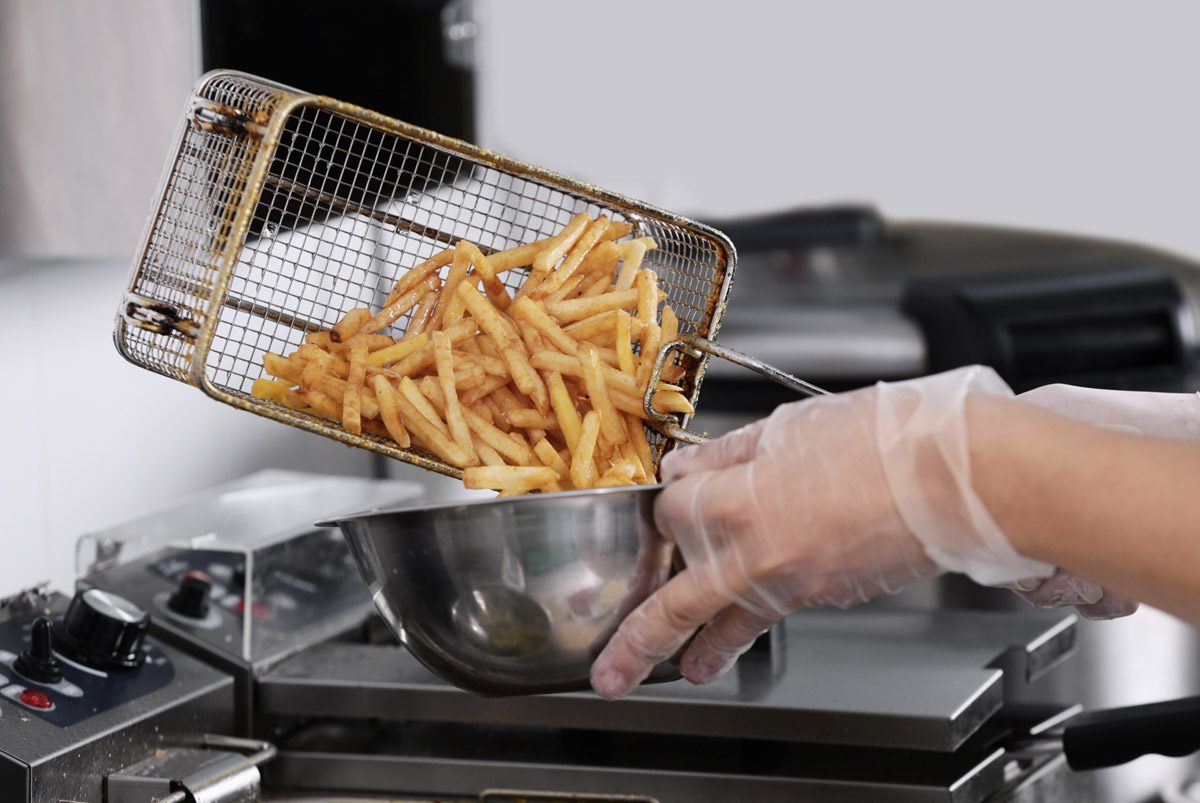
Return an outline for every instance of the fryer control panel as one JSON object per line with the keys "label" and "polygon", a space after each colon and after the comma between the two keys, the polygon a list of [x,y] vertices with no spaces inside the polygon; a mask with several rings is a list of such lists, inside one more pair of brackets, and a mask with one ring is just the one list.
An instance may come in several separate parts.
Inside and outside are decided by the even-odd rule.
{"label": "fryer control panel", "polygon": [[35,621],[47,617],[57,626],[61,625],[66,606],[58,599],[49,610],[16,615],[0,620],[0,721],[3,728],[3,717],[33,716],[59,727],[66,728],[167,686],[176,674],[168,655],[149,638],[141,643],[141,659],[137,667],[89,666],[78,653],[67,656],[60,644],[53,644],[53,658],[61,673],[55,672],[55,679],[29,677],[21,672],[20,656],[33,648]]}

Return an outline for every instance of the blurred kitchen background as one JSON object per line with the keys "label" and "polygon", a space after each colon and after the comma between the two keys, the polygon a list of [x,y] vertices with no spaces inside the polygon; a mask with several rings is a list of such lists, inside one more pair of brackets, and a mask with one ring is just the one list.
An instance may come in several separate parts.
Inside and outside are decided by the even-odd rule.
{"label": "blurred kitchen background", "polygon": [[[499,0],[394,0],[329,4],[239,0],[6,0],[0,7],[0,275],[0,501],[6,514],[0,595],[40,581],[71,588],[76,537],[263,466],[419,479],[436,495],[455,494],[455,484],[214,403],[198,391],[126,365],[111,346],[111,322],[189,87],[207,69],[231,67],[351,101],[714,223],[734,239],[741,262],[722,339],[815,382],[842,389],[976,361],[992,363],[1020,390],[1053,381],[1179,391],[1196,389],[1200,271],[1200,105],[1194,102],[1200,6],[1182,0],[967,3],[939,0],[887,3],[747,0],[739,3],[625,0],[594,4]],[[1200,692],[1200,640],[1192,630],[1151,609],[1125,621],[1082,626],[1080,652],[1041,693],[1073,695],[1091,706],[1129,704]],[[787,396],[734,371],[715,367],[706,385],[700,426],[716,433],[765,413]],[[1150,758],[1106,774],[1105,800],[1144,800],[1183,774],[1189,762]],[[913,604],[1011,605],[1009,597],[950,583],[904,600]]]}

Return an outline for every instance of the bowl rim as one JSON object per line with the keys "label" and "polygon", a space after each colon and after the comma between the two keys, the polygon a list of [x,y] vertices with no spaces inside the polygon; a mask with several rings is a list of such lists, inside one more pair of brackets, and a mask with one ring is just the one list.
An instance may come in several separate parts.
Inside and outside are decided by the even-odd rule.
{"label": "bowl rim", "polygon": [[655,494],[665,487],[665,483],[654,483],[604,488],[581,489],[507,497],[451,501],[430,505],[407,505],[379,508],[373,508],[320,520],[313,524],[317,527],[340,527],[343,522],[358,521],[378,516],[433,512],[492,506],[502,507],[520,505],[544,504],[559,501],[609,496]]}

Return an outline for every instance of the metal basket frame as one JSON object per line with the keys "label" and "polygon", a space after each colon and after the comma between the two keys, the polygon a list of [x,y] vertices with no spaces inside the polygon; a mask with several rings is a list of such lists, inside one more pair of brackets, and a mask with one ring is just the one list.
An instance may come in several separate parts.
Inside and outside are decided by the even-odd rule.
{"label": "metal basket frame", "polygon": [[[717,335],[736,264],[736,252],[727,238],[712,228],[618,194],[332,98],[305,93],[243,73],[219,70],[202,76],[188,101],[115,323],[114,340],[121,355],[134,364],[193,385],[226,404],[454,477],[462,473],[434,456],[370,434],[353,435],[334,422],[253,397],[247,392],[255,364],[274,342],[330,326],[337,296],[358,304],[378,302],[389,283],[431,249],[485,232],[478,244],[485,252],[518,244],[517,231],[547,236],[576,211],[600,212],[634,224],[634,236],[655,235],[661,248],[648,254],[644,264],[658,271],[662,291],[679,315],[681,335],[713,339]],[[323,269],[280,258],[274,271],[255,266],[264,237],[274,244],[271,215],[287,217],[296,206],[311,211],[282,234],[309,239],[309,226],[323,238],[348,219],[374,233],[371,269],[363,273],[361,248],[351,256],[347,245],[340,259],[326,254]],[[367,172],[362,197],[357,197],[361,170],[346,185],[310,170],[297,182],[301,167],[286,162],[298,151],[305,160],[315,136],[296,147],[305,119],[341,122],[333,152],[363,164],[367,158],[337,150],[347,124],[355,131],[346,152],[377,137],[376,156]],[[298,284],[304,292],[318,286],[329,298],[317,320],[269,302]],[[705,357],[676,352],[686,374],[680,384],[695,405],[705,368]],[[392,193],[369,194],[381,156],[387,153],[383,176],[398,176]],[[461,201],[456,216],[436,212],[439,194],[474,200],[469,210]],[[485,181],[491,176],[493,197],[474,196],[463,186]],[[651,429],[658,459],[675,443]],[[451,164],[458,171],[447,181],[430,185],[430,176],[439,166],[447,176]],[[477,213],[474,201],[485,201],[500,212]],[[508,178],[505,203],[490,203]],[[378,248],[400,257],[373,262]],[[545,206],[540,217],[522,209],[528,204]],[[409,176],[408,195],[401,196],[400,176]],[[499,224],[506,226],[507,236],[487,234]],[[320,148],[325,148],[333,123],[327,122]],[[401,165],[388,173],[403,142]],[[524,273],[513,271],[508,283],[518,284]],[[400,239],[381,247],[383,234]],[[416,147],[415,168],[404,169]],[[341,297],[327,286],[346,287]]]}

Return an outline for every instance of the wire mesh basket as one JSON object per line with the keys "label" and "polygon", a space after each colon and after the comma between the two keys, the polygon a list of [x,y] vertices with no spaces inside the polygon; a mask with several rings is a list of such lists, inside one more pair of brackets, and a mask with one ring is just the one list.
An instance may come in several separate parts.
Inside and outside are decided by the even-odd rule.
{"label": "wire mesh basket", "polygon": [[[265,352],[292,352],[308,333],[330,328],[352,307],[379,307],[400,274],[462,238],[474,242],[487,254],[553,235],[580,211],[632,224],[634,237],[652,236],[659,244],[644,260],[657,273],[661,291],[678,316],[680,336],[714,338],[737,259],[731,242],[716,230],[633,200],[331,98],[304,93],[249,75],[223,70],[202,76],[189,100],[118,315],[114,335],[118,351],[134,364],[200,388],[209,396],[248,411],[453,476],[460,470],[417,448],[405,449],[378,435],[350,433],[335,422],[251,396]],[[697,402],[705,358],[681,349],[672,356],[685,368],[680,384],[693,405]],[[656,461],[675,441],[652,431]],[[505,281],[513,290],[524,281],[524,271],[510,271]],[[392,330],[403,333],[408,316],[396,321]]]}

